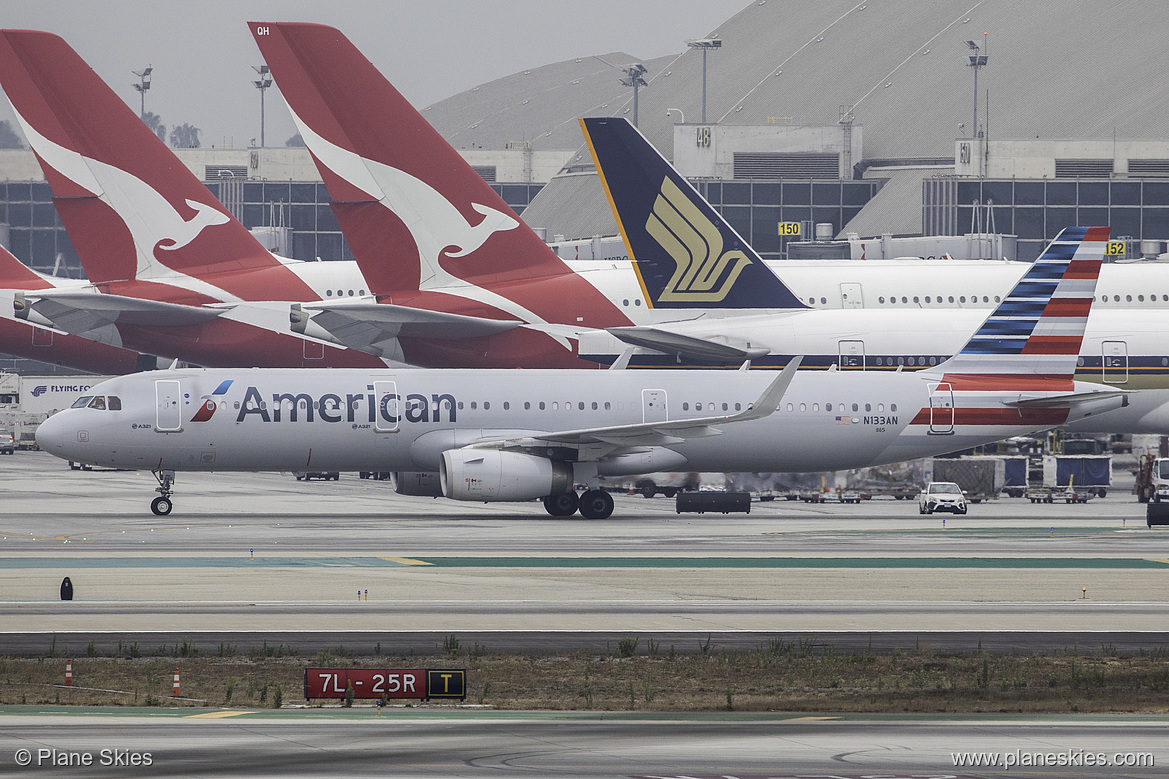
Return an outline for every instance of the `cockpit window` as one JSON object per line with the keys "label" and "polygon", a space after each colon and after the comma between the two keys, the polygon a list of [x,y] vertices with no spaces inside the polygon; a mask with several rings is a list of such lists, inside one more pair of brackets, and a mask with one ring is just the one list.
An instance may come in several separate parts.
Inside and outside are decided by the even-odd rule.
{"label": "cockpit window", "polygon": [[100,410],[106,410],[106,400],[105,396],[94,396],[93,400],[89,403],[89,408]]}
{"label": "cockpit window", "polygon": [[117,411],[121,411],[121,402],[119,396],[108,396],[108,406],[109,410]]}
{"label": "cockpit window", "polygon": [[93,398],[93,396],[82,396],[75,401],[70,408],[83,408],[87,406]]}

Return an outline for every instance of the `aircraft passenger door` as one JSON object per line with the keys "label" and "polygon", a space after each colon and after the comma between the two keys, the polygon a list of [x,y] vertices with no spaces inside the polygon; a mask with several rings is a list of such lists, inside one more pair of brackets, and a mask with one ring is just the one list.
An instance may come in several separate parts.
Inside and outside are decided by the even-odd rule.
{"label": "aircraft passenger door", "polygon": [[840,284],[840,289],[843,308],[864,308],[862,287],[860,283],[854,282],[845,282]]}
{"label": "aircraft passenger door", "polygon": [[865,370],[865,362],[864,343],[860,340],[841,340],[838,342],[839,352],[839,359],[838,364],[840,369],[852,369]]}
{"label": "aircraft passenger door", "polygon": [[1126,341],[1102,341],[1102,377],[1104,382],[1115,384],[1127,383],[1129,366]]}
{"label": "aircraft passenger door", "polygon": [[643,422],[654,422],[667,421],[668,417],[667,400],[666,391],[659,389],[644,389],[642,393]]}
{"label": "aircraft passenger door", "polygon": [[373,381],[374,392],[375,412],[374,417],[375,421],[374,428],[376,432],[392,433],[398,431],[404,405],[396,390],[396,381],[391,381]]}
{"label": "aircraft passenger door", "polygon": [[50,347],[53,343],[53,331],[45,328],[34,327],[32,335],[32,346],[37,347]]}
{"label": "aircraft passenger door", "polygon": [[930,422],[929,435],[954,435],[954,421],[955,417],[954,402],[952,387],[949,383],[940,383],[931,387],[930,394]]}
{"label": "aircraft passenger door", "polygon": [[181,386],[179,380],[156,380],[156,431],[163,432],[177,432],[182,430],[182,401]]}

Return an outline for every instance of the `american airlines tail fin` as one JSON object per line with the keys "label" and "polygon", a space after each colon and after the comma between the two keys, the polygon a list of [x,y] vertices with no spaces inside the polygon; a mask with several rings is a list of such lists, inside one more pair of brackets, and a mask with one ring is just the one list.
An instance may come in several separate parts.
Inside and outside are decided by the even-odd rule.
{"label": "american airlines tail fin", "polygon": [[993,378],[996,382],[1016,381],[1022,389],[1029,377],[1072,382],[1110,230],[1103,227],[1066,227],[1051,243],[960,352],[926,373],[944,375],[947,380],[960,379]]}
{"label": "american airlines tail fin", "polygon": [[773,273],[751,247],[629,122],[622,118],[582,118],[582,130],[648,301],[657,308],[807,308]]}
{"label": "american airlines tail fin", "polygon": [[[3,29],[0,33],[0,82],[54,193],[54,201],[90,279],[95,284],[132,280],[151,281],[282,266],[231,214],[62,38],[46,32]],[[316,298],[302,285],[290,293],[290,299]],[[250,298],[246,288],[230,293]],[[281,274],[296,282],[291,272]]]}
{"label": "american airlines tail fin", "polygon": [[248,24],[325,182],[343,232],[371,288],[377,294],[471,283],[485,287],[528,279],[568,275],[573,272],[545,244],[340,31],[320,24],[252,22]]}

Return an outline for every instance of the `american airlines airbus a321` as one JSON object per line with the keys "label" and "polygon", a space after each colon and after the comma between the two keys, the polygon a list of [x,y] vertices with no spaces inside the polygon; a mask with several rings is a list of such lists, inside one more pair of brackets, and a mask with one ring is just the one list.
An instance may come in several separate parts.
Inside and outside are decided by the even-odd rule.
{"label": "american airlines airbus a321", "polygon": [[169,514],[175,471],[384,470],[396,471],[398,490],[483,502],[542,500],[550,515],[606,518],[614,510],[611,496],[598,487],[598,477],[668,470],[781,472],[857,468],[947,452],[1055,426],[1124,405],[1125,392],[1072,379],[1102,259],[1108,228],[1068,228],[1053,242],[1007,298],[959,353],[935,368],[913,373],[796,372],[798,357],[780,372],[512,370],[175,370],[114,378],[42,424],[36,436],[41,447],[60,457],[92,464],[152,470],[161,485],[151,507],[156,514]]}

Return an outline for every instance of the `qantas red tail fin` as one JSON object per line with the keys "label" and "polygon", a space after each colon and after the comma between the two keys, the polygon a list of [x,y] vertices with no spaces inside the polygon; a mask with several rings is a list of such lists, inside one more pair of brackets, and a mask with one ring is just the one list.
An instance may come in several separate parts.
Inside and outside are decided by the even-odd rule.
{"label": "qantas red tail fin", "polygon": [[331,193],[333,206],[348,241],[373,291],[383,295],[395,290],[429,289],[469,282],[481,287],[529,279],[572,274],[570,270],[426,121],[355,46],[338,30],[318,24],[252,22],[249,26]]}
{"label": "qantas red tail fin", "polygon": [[6,249],[0,246],[0,289],[35,290],[50,288],[51,284],[34,271],[26,266]]}
{"label": "qantas red tail fin", "polygon": [[226,209],[62,38],[46,32],[3,29],[0,33],[0,82],[53,190],[57,208],[92,282],[98,284],[136,279],[153,280],[275,267],[282,265]]}

